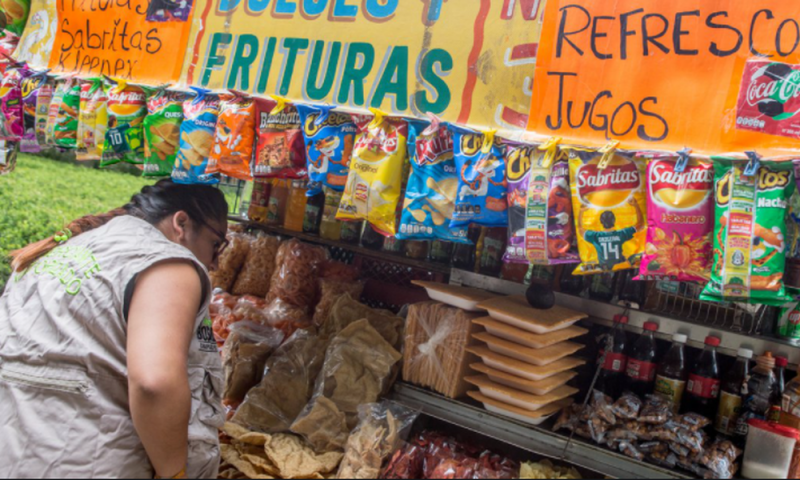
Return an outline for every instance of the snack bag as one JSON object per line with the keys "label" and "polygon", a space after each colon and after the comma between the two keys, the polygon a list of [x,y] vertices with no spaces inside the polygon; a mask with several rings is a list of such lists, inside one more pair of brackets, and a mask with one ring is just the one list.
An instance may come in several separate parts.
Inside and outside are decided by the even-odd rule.
{"label": "snack bag", "polygon": [[434,116],[430,124],[418,121],[408,120],[409,137],[408,148],[411,162],[411,171],[407,185],[399,232],[396,237],[401,240],[421,240],[436,239],[460,243],[469,243],[467,236],[467,228],[460,227],[451,231],[450,226],[453,215],[458,187],[458,180],[453,152],[453,139],[452,132]]}
{"label": "snack bag", "polygon": [[[635,160],[632,154],[619,151],[602,152],[595,149],[567,148],[570,168],[570,181],[581,263],[572,274],[583,275],[639,268],[646,240],[644,162]],[[604,169],[602,162],[605,157],[608,161]]]}
{"label": "snack bag", "polygon": [[647,241],[638,279],[707,283],[710,275],[712,246],[712,218],[714,206],[713,191],[713,165],[694,159],[688,160],[684,172],[678,173],[675,166],[683,161],[674,155],[657,155],[649,160],[647,168],[648,202],[647,216],[648,220]]}
{"label": "snack bag", "polygon": [[[99,78],[94,78],[84,82],[81,87],[81,96],[78,131],[78,158],[82,160],[94,159],[98,158],[97,134],[98,110],[106,104],[107,100],[103,80]],[[107,122],[107,117],[105,117],[104,122]]]}
{"label": "snack bag", "polygon": [[408,125],[403,119],[386,118],[382,112],[371,109],[375,117],[353,116],[359,131],[356,141],[345,191],[336,218],[343,221],[367,220],[376,231],[386,236],[394,236],[396,232],[396,213],[401,193],[403,171],[407,155]]}
{"label": "snack bag", "polygon": [[20,67],[16,68],[9,68],[5,74],[0,85],[0,140],[13,141],[20,141],[24,132],[22,94],[22,83],[25,78],[30,75],[30,71],[25,67]]}
{"label": "snack bag", "polygon": [[259,114],[258,137],[255,162],[253,173],[255,178],[307,178],[306,161],[306,156],[301,119],[297,108],[281,99],[277,103],[263,99],[256,99]]}
{"label": "snack bag", "polygon": [[16,142],[0,140],[0,176],[6,175],[12,173],[16,167],[19,148],[19,142]]}
{"label": "snack bag", "polygon": [[5,29],[17,36],[22,36],[24,30],[28,19],[31,4],[31,0],[3,0],[0,4],[0,11],[4,18],[3,25],[5,25]]}
{"label": "snack bag", "polygon": [[453,219],[450,225],[451,229],[466,228],[471,224],[489,227],[507,227],[508,218],[507,187],[504,154],[504,148],[495,137],[494,132],[483,134],[467,129],[453,126],[454,153],[459,183]]}
{"label": "snack bag", "polygon": [[32,72],[31,75],[22,80],[21,88],[23,113],[23,135],[20,144],[20,151],[30,153],[38,153],[41,149],[37,141],[36,132],[37,107],[39,94],[43,86],[47,84],[47,76],[46,72]]}
{"label": "snack bag", "polygon": [[71,87],[75,79],[69,78],[61,79],[56,81],[53,95],[48,110],[48,114],[45,135],[45,143],[51,146],[55,146],[55,129],[61,104],[63,102],[64,96]]}
{"label": "snack bag", "polygon": [[722,301],[741,301],[776,306],[781,306],[791,300],[792,296],[787,294],[783,280],[787,250],[785,215],[790,196],[794,193],[795,183],[792,162],[764,162],[749,175],[745,175],[746,167],[754,167],[748,161],[727,157],[714,157],[716,208],[714,230],[714,261],[710,279],[701,296],[701,300]]}
{"label": "snack bag", "polygon": [[198,95],[194,98],[183,103],[184,119],[180,131],[180,145],[172,175],[173,180],[178,183],[191,184],[215,184],[219,182],[218,176],[206,173],[210,153],[214,142],[214,133],[220,111],[220,97],[205,89],[191,87]]}
{"label": "snack bag", "polygon": [[116,84],[108,89],[107,111],[108,115],[108,129],[105,136],[101,166],[111,165],[123,161],[134,164],[141,164],[144,160],[144,146],[143,123],[147,113],[147,96],[145,91],[142,87],[130,85],[125,80],[118,80]]}
{"label": "snack bag", "polygon": [[553,143],[535,148],[531,153],[529,182],[525,209],[523,213],[524,221],[524,239],[525,257],[530,263],[538,265],[550,265],[576,263],[580,261],[576,245],[575,226],[569,179],[569,164],[566,152]]}
{"label": "snack bag", "polygon": [[183,93],[160,89],[148,98],[148,114],[144,121],[145,149],[145,163],[142,176],[149,177],[161,177],[170,176],[176,160],[180,139],[180,128],[184,118],[183,105],[186,97]]}
{"label": "snack bag", "polygon": [[62,100],[59,106],[54,129],[54,142],[57,147],[68,149],[73,149],[77,147],[78,126],[79,120],[81,88],[81,81],[77,79],[72,79],[68,81],[69,86],[64,93]]}
{"label": "snack bag", "polygon": [[254,99],[237,92],[231,92],[232,96],[222,101],[218,120],[216,127],[213,147],[210,153],[206,174],[221,173],[226,176],[246,181],[252,180],[251,169],[255,140],[256,105]]}
{"label": "snack bag", "polygon": [[48,117],[51,103],[53,99],[55,81],[51,78],[47,77],[44,83],[41,86],[37,98],[35,118],[36,123],[35,128],[36,142],[41,147],[47,145],[47,131]]}
{"label": "snack bag", "polygon": [[504,263],[528,263],[525,250],[526,229],[525,228],[528,191],[531,175],[531,162],[537,150],[536,146],[513,142],[508,144],[505,158],[506,174],[508,189],[507,199],[508,203],[508,240],[503,258]]}
{"label": "snack bag", "polygon": [[349,114],[333,112],[334,107],[326,106],[325,107],[297,105],[303,127],[303,133],[307,151],[306,153],[308,172],[310,181],[307,196],[312,197],[322,192],[323,186],[341,193],[345,187],[357,129]]}

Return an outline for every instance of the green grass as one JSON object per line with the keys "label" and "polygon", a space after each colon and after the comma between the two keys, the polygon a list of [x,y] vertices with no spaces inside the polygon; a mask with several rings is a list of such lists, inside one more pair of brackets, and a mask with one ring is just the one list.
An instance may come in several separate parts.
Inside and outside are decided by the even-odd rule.
{"label": "green grass", "polygon": [[123,205],[145,185],[154,181],[111,170],[97,170],[35,156],[20,154],[15,172],[0,178],[0,293],[10,274],[8,252],[49,236],[76,218],[86,215],[104,212]]}

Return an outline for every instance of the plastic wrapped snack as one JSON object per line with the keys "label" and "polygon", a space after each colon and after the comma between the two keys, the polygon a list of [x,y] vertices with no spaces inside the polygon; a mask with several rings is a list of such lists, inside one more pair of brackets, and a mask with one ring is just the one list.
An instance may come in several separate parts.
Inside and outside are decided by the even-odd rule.
{"label": "plastic wrapped snack", "polygon": [[269,433],[286,432],[311,398],[315,382],[325,358],[325,342],[309,331],[299,330],[274,352],[265,365],[264,376],[260,384],[250,391],[232,419],[233,422],[254,430]]}
{"label": "plastic wrapped snack", "polygon": [[397,206],[400,200],[403,171],[407,157],[407,148],[408,126],[405,120],[385,117],[379,111],[372,109],[376,117],[353,116],[359,132],[357,136],[345,189],[336,218],[343,221],[368,221],[375,230],[385,236],[396,236]]}
{"label": "plastic wrapped snack", "polygon": [[54,129],[54,142],[57,147],[68,149],[75,149],[77,145],[81,89],[81,81],[73,78],[69,83],[60,103]]}
{"label": "plastic wrapped snack", "polygon": [[0,141],[0,176],[9,174],[9,173],[13,172],[16,166],[19,148],[19,142]]}
{"label": "plastic wrapped snack", "polygon": [[233,312],[238,298],[220,290],[216,290],[213,296],[209,307],[209,311],[212,322],[212,326],[218,345],[222,344],[228,337],[230,333],[229,328],[236,320]]}
{"label": "plastic wrapped snack", "polygon": [[101,165],[110,165],[122,161],[134,164],[140,164],[144,162],[144,134],[143,123],[147,113],[147,95],[145,90],[142,86],[129,85],[125,80],[117,80],[115,85],[110,85],[107,92],[108,96],[107,106],[108,120],[108,128],[106,132]]}
{"label": "plastic wrapped snack", "polygon": [[44,147],[47,143],[47,127],[49,110],[53,97],[55,84],[55,80],[51,77],[47,76],[44,84],[40,88],[37,97],[35,119],[36,125],[35,129],[36,141],[39,147]]}
{"label": "plastic wrapped snack", "polygon": [[[793,298],[787,293],[783,282],[787,249],[786,225],[785,216],[790,197],[796,187],[792,162],[778,162],[762,163],[726,157],[714,157],[716,209],[714,231],[714,257],[711,279],[704,289],[700,299],[714,301],[742,301],[781,307]],[[754,172],[745,172],[749,167],[753,167]]]}
{"label": "plastic wrapped snack", "polygon": [[366,319],[375,330],[391,345],[397,350],[401,348],[403,340],[403,331],[404,323],[403,319],[386,310],[373,309],[357,301],[348,294],[344,294],[337,299],[331,308],[328,320],[320,327],[320,335],[326,338],[332,338],[358,320]]}
{"label": "plastic wrapped snack", "polygon": [[508,191],[507,197],[508,205],[508,239],[506,251],[502,260],[506,263],[528,263],[525,250],[526,228],[526,213],[528,206],[528,191],[532,173],[533,161],[535,160],[536,146],[517,143],[509,143],[506,150],[505,162]]}
{"label": "plastic wrapped snack", "polygon": [[24,132],[22,93],[22,81],[33,73],[25,66],[16,66],[8,68],[3,77],[0,86],[0,126],[0,140],[11,141],[20,141]]}
{"label": "plastic wrapped snack", "polygon": [[[102,109],[107,109],[107,96],[104,86],[104,80],[100,78],[93,78],[84,82],[81,87],[81,92],[80,107],[77,140],[77,150],[78,158],[83,159],[98,159],[98,139],[97,135],[98,131],[97,124],[99,120],[107,124],[107,114],[98,119],[98,111]],[[104,141],[104,138],[99,141]]]}
{"label": "plastic wrapped snack", "polygon": [[375,402],[388,386],[394,365],[403,357],[364,319],[352,324],[334,337],[327,349],[324,365],[315,387],[313,398],[292,425],[291,431],[304,437],[317,452],[337,451],[343,449],[349,433],[357,425],[359,405]]}
{"label": "plastic wrapped snack", "polygon": [[219,180],[216,175],[207,174],[207,168],[210,154],[214,141],[214,134],[220,110],[220,97],[205,89],[191,87],[197,94],[194,99],[185,101],[183,106],[184,120],[181,125],[179,149],[172,175],[173,180],[178,183],[191,184],[217,184]]}
{"label": "plastic wrapped snack", "polygon": [[47,146],[55,146],[55,129],[59,111],[65,95],[72,85],[75,80],[69,77],[55,81],[53,94],[50,101],[47,114],[47,122],[45,130],[45,142]]}
{"label": "plastic wrapped snack", "polygon": [[252,295],[258,297],[265,297],[269,293],[271,278],[274,273],[277,254],[280,246],[280,241],[276,236],[260,235],[250,242],[250,247],[245,261],[232,288],[232,294],[237,295]]}
{"label": "plastic wrapped snack", "polygon": [[644,251],[646,237],[644,162],[636,160],[631,154],[619,151],[603,151],[576,147],[566,149],[569,155],[570,179],[579,250],[582,263],[575,269],[574,274],[581,275],[638,268]]}
{"label": "plastic wrapped snack", "polygon": [[20,145],[20,151],[30,153],[38,153],[41,149],[36,136],[36,114],[39,95],[43,87],[47,85],[48,79],[46,72],[35,72],[31,71],[31,74],[22,80],[21,86],[23,117],[23,133]]}
{"label": "plastic wrapped snack", "polygon": [[402,480],[422,478],[422,472],[425,453],[423,447],[416,444],[403,443],[403,446],[396,451],[391,457],[379,478],[395,480]]}
{"label": "plastic wrapped snack", "polygon": [[4,17],[3,23],[8,31],[18,36],[22,36],[27,22],[31,6],[31,0],[3,0],[0,4],[0,10]]}
{"label": "plastic wrapped snack", "polygon": [[306,163],[306,157],[302,126],[299,113],[296,107],[282,100],[275,102],[262,99],[257,99],[258,114],[257,145],[253,175],[257,178],[303,178],[307,176]]}
{"label": "plastic wrapped snack", "polygon": [[662,397],[657,395],[648,395],[639,415],[638,421],[642,423],[657,425],[662,425],[671,420],[673,414],[671,404]]}
{"label": "plastic wrapped snack", "polygon": [[344,282],[336,278],[324,278],[320,280],[320,290],[321,292],[320,301],[317,305],[313,318],[314,324],[319,327],[323,326],[328,322],[333,306],[340,297],[347,295],[353,298],[360,298],[363,292],[364,286],[364,282],[356,281]]}
{"label": "plastic wrapped snack", "polygon": [[357,129],[349,114],[332,111],[334,107],[325,107],[297,105],[303,127],[303,133],[306,146],[306,155],[309,179],[310,181],[307,196],[312,197],[322,192],[324,187],[343,193],[346,182]]}
{"label": "plastic wrapped snack", "polygon": [[249,254],[251,238],[247,236],[239,234],[228,234],[227,238],[230,244],[220,256],[218,268],[210,273],[213,287],[228,292],[232,290],[237,277]]}
{"label": "plastic wrapped snack", "polygon": [[640,411],[642,407],[642,401],[636,395],[628,393],[621,396],[612,406],[612,410],[615,416],[618,418],[626,420],[636,420],[639,416]]}
{"label": "plastic wrapped snack", "polygon": [[452,126],[455,162],[459,181],[453,220],[450,225],[450,229],[465,228],[472,224],[488,227],[507,227],[508,216],[507,188],[504,149],[492,131],[482,134],[471,130]]}
{"label": "plastic wrapped snack", "polygon": [[279,299],[284,303],[310,311],[314,306],[314,302],[317,297],[317,271],[321,264],[327,260],[328,253],[324,248],[303,243],[296,239],[292,239],[283,243],[279,249],[276,262],[276,268],[272,278],[270,290],[267,298],[269,302]]}
{"label": "plastic wrapped snack", "polygon": [[261,382],[267,360],[284,339],[283,333],[272,328],[250,322],[239,322],[229,326],[230,334],[225,344],[223,352],[223,365],[225,373],[225,389],[223,395],[223,401],[229,407],[236,409],[250,390]]}
{"label": "plastic wrapped snack", "polygon": [[344,456],[337,475],[338,479],[376,479],[380,477],[381,468],[385,462],[407,436],[411,427],[420,413],[394,403],[385,401],[380,403],[359,405],[359,421],[358,425],[351,434],[346,444]]}
{"label": "plastic wrapped snack", "polygon": [[176,159],[180,140],[180,128],[183,121],[183,103],[186,99],[184,93],[160,89],[149,96],[147,105],[148,114],[144,121],[145,151],[145,163],[142,176],[149,177],[163,177],[170,176]]}
{"label": "plastic wrapped snack", "polygon": [[210,174],[218,172],[226,176],[246,181],[252,180],[251,167],[255,145],[255,126],[257,109],[254,99],[238,92],[231,92],[222,102],[214,136],[214,143],[209,156],[209,161],[206,173]]}
{"label": "plastic wrapped snack", "polygon": [[522,463],[519,478],[525,480],[544,480],[549,479],[572,480],[578,480],[582,478],[579,472],[573,467],[556,466],[547,459],[534,463],[530,462]]}

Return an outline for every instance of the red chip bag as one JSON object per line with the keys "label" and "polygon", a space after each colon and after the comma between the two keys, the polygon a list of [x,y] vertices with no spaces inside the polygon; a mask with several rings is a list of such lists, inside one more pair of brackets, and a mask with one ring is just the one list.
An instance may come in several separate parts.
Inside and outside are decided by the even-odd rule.
{"label": "red chip bag", "polygon": [[298,179],[307,177],[304,140],[302,133],[301,120],[296,108],[282,100],[275,102],[267,100],[258,99],[259,122],[257,131],[258,139],[254,171],[254,177],[259,178],[285,178]]}
{"label": "red chip bag", "polygon": [[252,180],[251,169],[255,139],[256,104],[254,99],[238,92],[231,92],[231,96],[225,98],[222,102],[214,137],[214,144],[209,156],[209,162],[206,173],[209,174],[218,172],[229,177],[247,181]]}

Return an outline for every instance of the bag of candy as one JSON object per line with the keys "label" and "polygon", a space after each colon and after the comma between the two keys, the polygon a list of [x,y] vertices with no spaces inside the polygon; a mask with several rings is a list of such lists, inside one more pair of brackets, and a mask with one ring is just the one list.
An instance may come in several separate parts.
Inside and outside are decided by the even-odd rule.
{"label": "bag of candy", "polygon": [[385,117],[383,113],[371,108],[374,118],[367,116],[353,116],[359,131],[356,140],[345,190],[336,218],[343,221],[353,221],[366,220],[378,232],[386,236],[396,236],[397,207],[400,200],[403,172],[407,156],[408,124],[403,119]]}
{"label": "bag of candy", "polygon": [[465,128],[450,126],[453,132],[454,154],[459,183],[458,190],[451,229],[466,228],[471,224],[489,227],[506,227],[508,222],[507,184],[504,154],[505,149],[493,131],[484,134]]}
{"label": "bag of candy", "polygon": [[646,240],[644,161],[636,161],[633,154],[612,149],[602,149],[566,148],[569,156],[571,189],[581,263],[574,272],[575,276],[639,268]]}
{"label": "bag of candy", "polygon": [[238,92],[231,91],[221,103],[220,112],[215,131],[214,145],[210,153],[207,174],[221,173],[226,176],[246,181],[252,180],[251,170],[255,141],[256,104],[253,98]]}
{"label": "bag of candy", "polygon": [[103,150],[101,166],[111,165],[123,161],[134,164],[142,164],[144,160],[144,146],[143,123],[147,113],[147,93],[143,87],[130,85],[125,80],[117,80],[115,85],[110,86],[107,91],[108,95],[107,107],[108,117],[108,129],[106,133]]}
{"label": "bag of candy", "polygon": [[5,29],[17,36],[22,36],[24,30],[28,19],[31,5],[31,0],[3,0],[0,4],[0,12],[3,18],[3,25],[5,25]]}
{"label": "bag of candy", "polygon": [[785,216],[789,200],[795,189],[794,168],[792,162],[761,162],[730,157],[713,157],[715,176],[715,191],[714,258],[710,281],[704,289],[700,299],[715,301],[742,301],[781,307],[793,297],[787,294],[783,281],[787,249]]}
{"label": "bag of candy", "polygon": [[192,87],[197,94],[195,98],[184,102],[183,106],[184,118],[180,131],[180,145],[172,175],[173,180],[178,183],[191,184],[215,184],[219,182],[218,176],[206,173],[210,152],[214,142],[214,134],[220,110],[221,100],[219,95],[212,94],[210,90]]}
{"label": "bag of candy", "polygon": [[31,72],[31,75],[22,80],[21,88],[23,112],[23,135],[20,144],[20,151],[28,153],[37,153],[41,151],[41,147],[37,141],[36,132],[36,120],[38,99],[41,90],[47,83],[47,72]]}
{"label": "bag of candy", "polygon": [[714,200],[713,194],[713,164],[694,159],[665,154],[641,154],[649,159],[647,167],[648,205],[647,216],[648,220],[647,241],[638,280],[680,281],[705,283],[710,278]]}
{"label": "bag of candy", "polygon": [[308,172],[310,181],[307,196],[312,197],[322,192],[324,186],[338,192],[343,192],[347,179],[357,128],[349,114],[332,111],[334,107],[297,105],[303,127],[303,133],[307,151],[306,155]]}
{"label": "bag of candy", "polygon": [[78,130],[80,106],[81,86],[82,82],[76,78],[73,78],[68,81],[68,87],[65,91],[58,109],[54,130],[54,140],[55,146],[66,149],[75,149],[77,145]]}
{"label": "bag of candy", "polygon": [[145,149],[145,163],[143,171],[143,177],[161,177],[170,176],[174,167],[180,140],[180,128],[184,118],[183,109],[183,103],[186,99],[186,94],[161,88],[150,95],[147,104],[148,114],[144,121]]}
{"label": "bag of candy", "polygon": [[15,65],[13,68],[9,67],[3,77],[0,87],[0,140],[13,141],[20,141],[24,132],[22,94],[22,81],[30,75],[30,70],[23,66]]}
{"label": "bag of candy", "polygon": [[565,151],[561,149],[553,142],[533,148],[531,154],[529,181],[526,200],[526,207],[522,214],[524,221],[524,241],[525,257],[530,263],[540,265],[553,265],[579,262],[580,258],[576,246],[575,226],[569,179],[569,163]]}
{"label": "bag of candy", "polygon": [[[107,100],[104,85],[104,80],[100,78],[93,78],[84,82],[81,87],[81,95],[79,119],[78,132],[78,141],[77,152],[79,160],[92,160],[98,158],[97,130],[98,114],[98,110],[105,107]],[[102,121],[107,122],[107,115],[103,120]]]}
{"label": "bag of candy", "polygon": [[45,81],[41,86],[37,98],[35,117],[35,129],[36,141],[40,148],[47,146],[47,128],[49,112],[54,92],[55,82],[52,77],[47,76]]}
{"label": "bag of candy", "polygon": [[306,152],[303,137],[302,125],[299,113],[296,107],[279,97],[277,102],[261,99],[256,100],[259,116],[257,149],[253,175],[257,178],[289,178],[298,179],[307,177],[306,162]]}
{"label": "bag of candy", "polygon": [[429,240],[433,239],[461,243],[469,243],[467,236],[467,228],[460,227],[451,231],[450,226],[453,216],[458,187],[458,182],[453,151],[453,134],[436,116],[431,116],[431,123],[412,120],[408,121],[409,136],[408,145],[411,167],[401,217],[401,224],[396,237],[401,240]]}

